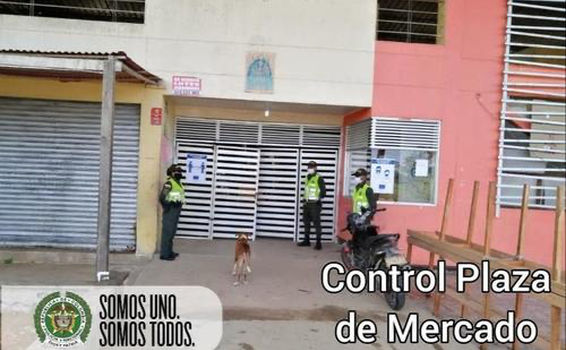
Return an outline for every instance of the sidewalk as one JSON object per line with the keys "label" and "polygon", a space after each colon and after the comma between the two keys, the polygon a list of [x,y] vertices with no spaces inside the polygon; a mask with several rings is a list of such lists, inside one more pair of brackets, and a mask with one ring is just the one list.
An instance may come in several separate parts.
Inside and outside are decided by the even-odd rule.
{"label": "sidewalk", "polygon": [[[420,344],[416,345],[404,344],[388,345],[386,341],[386,314],[391,311],[380,294],[353,294],[346,292],[334,295],[323,291],[320,281],[320,270],[327,262],[340,260],[338,246],[334,244],[325,244],[322,251],[315,251],[311,248],[298,248],[293,242],[263,239],[252,243],[252,272],[249,285],[233,286],[232,271],[234,242],[227,240],[205,241],[176,239],[175,250],[182,254],[173,262],[166,262],[156,259],[148,264],[133,283],[137,285],[200,285],[210,288],[220,297],[224,308],[224,334],[219,350],[255,350],[322,349],[326,350],[357,349],[437,349],[478,349],[475,345],[446,344],[436,345]],[[348,310],[356,310],[360,317],[373,319],[378,327],[379,341],[371,345],[341,345],[334,339],[334,328],[336,323],[347,316]],[[425,301],[409,297],[401,315],[406,315],[411,312],[420,312],[422,318],[432,318]]]}

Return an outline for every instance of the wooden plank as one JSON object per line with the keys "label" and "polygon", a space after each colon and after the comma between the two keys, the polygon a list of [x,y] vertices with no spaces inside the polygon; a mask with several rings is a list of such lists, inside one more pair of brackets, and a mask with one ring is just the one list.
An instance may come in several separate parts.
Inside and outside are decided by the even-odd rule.
{"label": "wooden plank", "polygon": [[[483,252],[475,250],[469,247],[459,246],[446,241],[442,242],[437,239],[431,234],[425,234],[409,230],[408,233],[408,241],[409,243],[442,256],[455,262],[471,262],[480,265],[484,257]],[[563,282],[554,281],[551,285],[552,293],[537,293],[532,296],[545,301],[553,305],[563,308],[565,295],[559,292],[564,290]],[[504,269],[510,271],[517,268],[517,264],[513,264],[506,260],[490,258],[490,268],[492,271],[496,269]],[[539,265],[539,268],[546,268],[543,266]]]}
{"label": "wooden plank", "polygon": [[524,240],[527,218],[529,203],[530,186],[526,183],[523,188],[521,212],[518,237],[516,253],[517,258],[522,259],[524,252]]}
{"label": "wooden plank", "polygon": [[486,218],[486,223],[484,241],[483,252],[484,256],[489,256],[491,247],[491,239],[493,228],[493,223],[495,215],[495,206],[496,184],[492,180],[489,184],[488,197],[487,209]]}
{"label": "wooden plank", "polygon": [[[472,310],[482,315],[483,309],[483,305],[479,302],[471,298],[465,296],[459,293],[452,289],[447,289],[445,295]],[[502,318],[506,318],[507,314],[498,310],[491,310],[491,319],[496,322]]]}
{"label": "wooden plank", "polygon": [[475,226],[477,207],[478,197],[480,185],[480,182],[476,180],[474,183],[471,206],[466,239],[466,244],[471,246]]}

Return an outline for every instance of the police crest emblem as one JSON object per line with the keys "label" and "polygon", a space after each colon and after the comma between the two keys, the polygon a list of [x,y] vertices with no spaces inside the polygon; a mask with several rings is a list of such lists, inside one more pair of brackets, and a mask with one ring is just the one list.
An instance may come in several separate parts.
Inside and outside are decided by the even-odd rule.
{"label": "police crest emblem", "polygon": [[64,347],[68,348],[75,345],[85,343],[89,335],[92,321],[91,311],[85,300],[75,293],[67,292],[63,294],[59,292],[55,292],[44,297],[36,307],[34,317],[36,332],[41,343],[45,344],[49,344],[55,347]]}

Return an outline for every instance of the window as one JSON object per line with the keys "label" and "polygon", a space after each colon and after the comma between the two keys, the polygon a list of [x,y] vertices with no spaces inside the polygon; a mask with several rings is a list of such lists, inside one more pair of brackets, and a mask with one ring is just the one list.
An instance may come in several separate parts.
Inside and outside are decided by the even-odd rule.
{"label": "window", "polygon": [[[440,135],[440,125],[439,121],[403,119],[375,118],[347,127],[346,171],[344,187],[346,196],[350,196],[354,186],[351,173],[360,168],[371,169],[372,186],[379,195],[379,202],[394,202],[408,204],[436,204],[436,189],[438,169],[438,155]],[[393,171],[389,186],[375,178],[379,164],[388,164]]]}
{"label": "window", "polygon": [[444,0],[378,0],[377,40],[403,42],[410,43],[441,44],[443,41],[444,23]]}
{"label": "window", "polygon": [[522,189],[525,184],[530,185],[529,207],[553,209],[556,203],[556,186],[566,185],[566,108],[564,88],[564,77],[566,44],[564,24],[566,17],[564,10],[564,2],[523,0],[515,0],[509,3],[504,72],[502,89],[503,101],[501,113],[501,130],[499,148],[497,207],[520,207],[522,200]]}
{"label": "window", "polygon": [[0,14],[5,14],[26,16],[47,17],[89,20],[115,22],[138,23],[144,23],[145,0],[86,0],[82,1],[70,0],[0,0]]}

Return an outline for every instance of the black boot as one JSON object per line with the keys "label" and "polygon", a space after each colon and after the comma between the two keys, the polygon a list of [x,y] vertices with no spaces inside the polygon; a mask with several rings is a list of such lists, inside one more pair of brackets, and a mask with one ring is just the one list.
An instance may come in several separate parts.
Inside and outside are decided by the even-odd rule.
{"label": "black boot", "polygon": [[297,245],[300,247],[309,247],[310,245],[310,241],[306,240],[304,240],[300,242]]}
{"label": "black boot", "polygon": [[321,250],[322,246],[321,247],[321,242],[319,241],[318,240],[314,247],[314,250]]}

